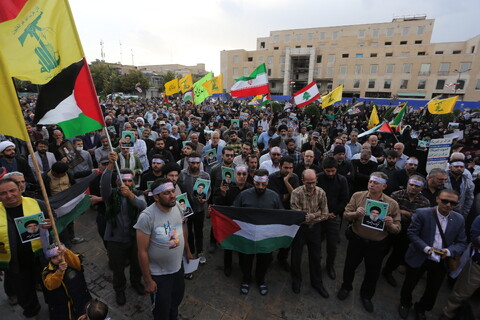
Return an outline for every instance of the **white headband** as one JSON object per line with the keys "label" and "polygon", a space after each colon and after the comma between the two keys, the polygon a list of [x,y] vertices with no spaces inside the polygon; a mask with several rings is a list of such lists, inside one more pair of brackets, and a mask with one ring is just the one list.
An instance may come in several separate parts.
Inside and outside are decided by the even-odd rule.
{"label": "white headband", "polygon": [[370,177],[370,181],[374,181],[382,184],[387,184],[387,180],[383,179],[383,178],[371,175],[373,176]]}
{"label": "white headband", "polygon": [[123,180],[133,180],[134,178],[135,177],[131,174],[120,174],[120,179]]}
{"label": "white headband", "polygon": [[172,182],[168,182],[160,185],[152,191],[152,194],[155,195],[170,189],[175,188]]}
{"label": "white headband", "polygon": [[152,158],[152,163],[156,163],[165,164],[165,163],[162,159],[158,158],[154,158],[153,160]]}
{"label": "white headband", "polygon": [[408,182],[409,184],[416,185],[420,187],[424,187],[424,183],[421,181],[413,179],[410,179]]}
{"label": "white headband", "polygon": [[235,168],[235,172],[240,172],[240,171],[244,172],[248,172],[248,168],[246,166],[242,165],[240,166],[236,166]]}
{"label": "white headband", "polygon": [[259,176],[255,175],[253,180],[257,182],[268,182],[269,180],[268,176],[267,175],[263,176]]}
{"label": "white headband", "polygon": [[188,162],[201,162],[201,159],[198,157],[190,157],[192,158],[188,158]]}
{"label": "white headband", "polygon": [[465,167],[465,166],[464,162],[458,161],[454,161],[456,162],[453,162],[449,165],[452,166],[458,166]]}
{"label": "white headband", "polygon": [[271,149],[271,153],[281,153],[281,148],[279,147],[274,147]]}
{"label": "white headband", "polygon": [[414,159],[408,159],[407,161],[406,159],[406,163],[411,164],[419,165],[417,164],[419,164],[418,160]]}

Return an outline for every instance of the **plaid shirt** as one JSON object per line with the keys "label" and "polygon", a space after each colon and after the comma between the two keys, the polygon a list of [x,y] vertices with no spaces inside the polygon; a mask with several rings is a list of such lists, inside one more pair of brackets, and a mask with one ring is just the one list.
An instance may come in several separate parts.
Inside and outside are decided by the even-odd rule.
{"label": "plaid shirt", "polygon": [[235,156],[240,155],[242,150],[242,142],[239,140],[235,143],[230,142],[225,145],[234,149],[234,152]]}
{"label": "plaid shirt", "polygon": [[[310,226],[314,224],[328,219],[328,207],[326,194],[324,190],[319,187],[315,187],[315,190],[313,195],[308,194],[305,186],[300,186],[292,191],[290,203],[292,210],[303,210],[309,213],[317,213],[315,218],[308,223],[304,222]],[[318,210],[320,213],[318,214]]]}
{"label": "plaid shirt", "polygon": [[410,212],[413,213],[416,209],[421,208],[427,208],[431,206],[429,200],[424,196],[421,193],[417,195],[413,201],[410,200],[406,189],[402,190],[401,190],[393,192],[390,197],[397,201],[401,210],[405,210]]}
{"label": "plaid shirt", "polygon": [[302,154],[298,151],[294,150],[293,154],[290,154],[287,149],[282,151],[282,156],[288,156],[294,159],[294,165],[301,164],[303,161]]}

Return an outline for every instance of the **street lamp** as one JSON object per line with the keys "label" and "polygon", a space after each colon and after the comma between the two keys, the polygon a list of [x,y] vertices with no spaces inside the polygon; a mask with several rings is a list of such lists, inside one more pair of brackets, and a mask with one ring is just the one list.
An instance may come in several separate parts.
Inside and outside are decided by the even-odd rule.
{"label": "street lamp", "polygon": [[457,88],[459,85],[459,81],[462,73],[464,73],[469,71],[472,69],[463,70],[463,71],[456,69],[453,71],[458,73],[458,75],[457,82],[455,84],[454,95],[456,95],[457,89]]}
{"label": "street lamp", "polygon": [[293,96],[293,92],[295,83],[295,81],[291,80],[290,81],[291,95],[292,96]]}

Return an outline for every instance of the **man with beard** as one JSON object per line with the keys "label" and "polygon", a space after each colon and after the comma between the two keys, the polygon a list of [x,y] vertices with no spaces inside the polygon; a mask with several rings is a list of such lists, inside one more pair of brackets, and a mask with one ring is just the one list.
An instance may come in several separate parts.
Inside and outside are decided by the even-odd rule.
{"label": "man with beard", "polygon": [[221,154],[222,154],[223,147],[225,146],[225,141],[221,140],[220,138],[220,134],[218,131],[214,131],[211,135],[211,141],[204,147],[202,151],[202,155],[204,158],[205,171],[209,173],[214,165],[209,165],[205,158],[207,156],[206,152],[209,150],[214,149],[216,150],[217,157]]}
{"label": "man with beard", "polygon": [[414,212],[418,209],[430,207],[430,201],[424,196],[421,193],[427,183],[424,178],[418,175],[412,175],[410,178],[406,189],[397,191],[391,194],[392,199],[396,200],[399,205],[401,216],[401,232],[395,235],[392,235],[391,240],[392,252],[385,264],[382,273],[387,282],[394,287],[398,285],[392,273],[400,264],[404,264],[404,257],[409,245],[409,241],[407,237],[407,231],[413,217]]}
{"label": "man with beard", "polygon": [[445,188],[444,185],[448,180],[448,176],[446,171],[440,168],[433,168],[430,172],[427,178],[427,184],[426,188],[421,192],[429,201],[432,207],[436,205],[436,199],[439,194],[439,192]]}
{"label": "man with beard", "polygon": [[49,144],[49,151],[53,153],[58,161],[62,160],[63,156],[61,152],[60,153],[60,149],[66,142],[67,144],[67,140],[64,139],[64,135],[62,131],[61,131],[57,129],[53,131],[53,140],[54,141]]}
{"label": "man with beard", "polygon": [[206,144],[206,140],[205,136],[204,131],[200,126],[200,122],[198,118],[193,117],[192,120],[192,126],[190,130],[188,131],[187,135],[187,139],[190,139],[191,141],[191,137],[190,137],[192,133],[197,133],[198,135],[198,141],[204,145]]}
{"label": "man with beard", "polygon": [[347,180],[343,175],[338,174],[337,167],[339,162],[335,158],[329,157],[324,159],[323,164],[323,172],[317,176],[318,181],[316,185],[325,191],[328,203],[328,216],[327,220],[321,222],[321,229],[322,241],[326,238],[326,249],[327,253],[326,264],[327,274],[332,280],[336,279],[335,262],[341,222],[345,207],[349,200],[349,188]]}
{"label": "man with beard", "polygon": [[279,137],[275,132],[276,132],[276,128],[272,126],[270,126],[267,132],[262,132],[259,137],[257,143],[262,143],[264,146],[264,150],[267,150],[269,145],[268,142],[272,139]]}
{"label": "man with beard", "polygon": [[346,147],[350,148],[351,154],[352,156],[356,154],[361,152],[362,146],[358,141],[358,139],[359,131],[356,129],[352,129],[351,133],[350,134],[350,140],[345,143],[345,147]]}
{"label": "man with beard", "polygon": [[102,135],[100,138],[100,140],[101,146],[95,150],[95,158],[97,163],[99,163],[102,158],[108,158],[108,154],[110,153],[110,146],[108,142],[108,139],[106,135]]}
{"label": "man with beard", "polygon": [[304,223],[301,224],[299,229],[296,234],[292,243],[291,261],[292,267],[291,271],[292,281],[292,291],[297,294],[300,293],[302,278],[301,266],[303,247],[307,244],[309,259],[309,264],[310,282],[313,288],[324,298],[328,298],[329,294],[323,285],[321,269],[321,223],[329,218],[326,193],[323,189],[317,186],[317,179],[315,171],[311,169],[308,169],[303,172],[302,180],[304,185],[293,190],[291,200],[291,207],[295,210],[303,210],[307,212]]}
{"label": "man with beard", "polygon": [[152,148],[148,154],[148,158],[151,162],[151,160],[154,154],[158,154],[162,156],[166,163],[173,162],[175,162],[172,153],[168,150],[166,149],[165,145],[165,141],[163,138],[159,138],[155,140],[155,143],[154,148]]}
{"label": "man with beard", "polygon": [[174,163],[170,163],[163,166],[162,167],[162,176],[167,178],[168,179],[174,184],[175,188],[175,192],[177,196],[182,194],[183,193],[180,188],[177,182],[178,182],[179,176],[182,170],[178,164]]}
{"label": "man with beard", "polygon": [[176,159],[180,159],[180,151],[178,147],[178,144],[176,139],[170,136],[170,130],[165,127],[161,129],[161,137],[165,142],[165,149],[171,152],[175,160]]}
{"label": "man with beard", "polygon": [[393,175],[392,186],[392,191],[395,191],[405,189],[407,185],[408,181],[411,176],[415,174],[419,174],[417,170],[418,168],[419,162],[417,158],[415,157],[410,157],[406,160],[405,164],[404,169],[398,171]]}
{"label": "man with beard", "polygon": [[[267,189],[269,172],[263,169],[259,169],[255,172],[254,181],[254,187],[243,191],[238,195],[233,204],[236,207],[250,207],[262,209],[283,209],[282,201],[278,195],[274,191]],[[260,295],[268,295],[268,287],[265,281],[265,276],[272,259],[272,253],[244,254],[240,253],[240,263],[243,275],[243,277],[240,290],[242,294],[248,294],[250,284],[252,277],[252,273],[253,261],[256,256],[257,259],[255,274],[256,282],[259,287]]]}
{"label": "man with beard", "polygon": [[83,149],[83,140],[79,138],[75,138],[73,146],[75,150],[76,158],[80,158],[84,160],[80,162],[69,170],[72,172],[74,178],[76,179],[80,178],[85,177],[91,174],[93,169],[93,162],[89,152]]}
{"label": "man with beard", "polygon": [[325,149],[323,147],[321,143],[319,142],[320,138],[320,134],[316,131],[314,131],[310,136],[309,140],[303,144],[301,148],[301,152],[303,153],[308,150],[312,150],[314,153],[314,163],[318,165],[319,165]]}
{"label": "man with beard", "polygon": [[151,139],[151,130],[147,128],[145,128],[142,132],[142,139],[145,143],[147,150],[147,155],[154,146],[154,141],[155,140]]}
{"label": "man with beard", "polygon": [[205,145],[200,142],[199,141],[199,136],[197,133],[193,133],[190,135],[190,139],[191,141],[195,146],[194,152],[201,154]]}
{"label": "man with beard", "polygon": [[352,160],[352,162],[354,169],[354,180],[352,185],[353,189],[352,191],[354,192],[367,190],[369,181],[370,179],[370,175],[377,170],[378,165],[373,161],[369,159],[372,157],[371,151],[363,149],[360,154],[360,159],[356,159]]}
{"label": "man with beard", "polygon": [[16,156],[15,144],[7,140],[0,142],[0,165],[4,167],[7,172],[13,172],[15,171],[22,172],[25,176],[27,183],[34,184],[35,183],[35,179],[27,161],[21,156]]}
{"label": "man with beard", "polygon": [[[399,158],[397,152],[393,150],[389,150],[387,153],[386,161],[382,164],[378,166],[378,171],[384,172],[388,177],[389,181],[393,181],[396,172],[401,170],[401,168],[396,165],[397,162]],[[389,185],[385,191],[386,195],[390,195],[393,191],[392,186]]]}
{"label": "man with beard", "polygon": [[264,169],[268,171],[270,175],[271,174],[274,173],[280,170],[280,160],[282,156],[281,153],[281,148],[279,147],[272,147],[269,153],[271,160],[267,160],[263,162],[261,162],[260,167],[260,169]]}
{"label": "man with beard", "polygon": [[149,184],[151,186],[156,179],[162,177],[162,168],[165,164],[165,162],[160,155],[154,155],[151,161],[150,169],[145,172],[141,175],[139,190],[143,191],[143,194],[147,202],[147,205],[151,205],[153,203],[153,199],[148,196],[151,191],[153,191],[149,188]]}
{"label": "man with beard", "polygon": [[[290,209],[290,200],[292,192],[296,188],[300,185],[298,176],[293,172],[293,159],[287,156],[281,158],[280,163],[280,171],[270,174],[269,177],[268,189],[270,189],[277,193],[282,201],[283,207],[286,209]],[[290,272],[290,267],[287,261],[288,258],[289,248],[280,248],[277,257],[279,264],[286,270],[284,271]]]}
{"label": "man with beard", "polygon": [[[314,159],[314,153],[312,150],[308,150],[304,152],[303,157],[303,162],[295,166],[294,167],[294,172],[297,176],[301,176],[304,170],[309,169],[313,169],[317,174],[321,172],[321,168],[313,163]],[[301,180],[299,184],[302,184]]]}
{"label": "man with beard", "polygon": [[372,135],[368,137],[368,142],[371,146],[371,149],[372,155],[376,158],[378,163],[381,164],[384,162],[385,156],[383,148],[378,145],[378,138],[376,135]]}
{"label": "man with beard", "polygon": [[465,169],[465,163],[459,160],[450,161],[449,169],[447,169],[448,179],[445,184],[445,188],[454,190],[458,192],[460,196],[458,200],[458,204],[455,208],[455,211],[461,213],[466,220],[468,215],[473,204],[474,196],[474,191],[475,187],[472,181],[471,175],[469,175]]}
{"label": "man with beard", "polygon": [[129,169],[133,171],[135,175],[135,184],[138,184],[139,180],[139,178],[143,170],[141,169],[143,168],[139,158],[135,155],[131,153],[130,152],[130,148],[128,147],[121,147],[122,143],[121,141],[120,144],[120,148],[121,146],[120,152],[118,155],[118,161],[117,161],[120,169]]}
{"label": "man with beard", "polygon": [[[196,147],[195,143],[191,142],[186,142],[184,148],[182,148],[182,154],[183,158],[178,161],[177,162],[178,166],[179,164],[183,171],[183,169],[187,169],[188,167],[188,159],[190,155],[191,154],[195,152]],[[202,161],[200,168],[200,170],[204,170],[204,166]]]}
{"label": "man with beard", "polygon": [[232,129],[229,133],[229,140],[226,146],[232,148],[235,156],[241,154],[242,146],[242,144],[239,138],[238,137],[237,132],[233,130]]}
{"label": "man with beard", "polygon": [[[54,154],[48,151],[48,142],[44,140],[39,140],[35,142],[35,147],[37,151],[34,154],[37,159],[37,163],[38,163],[41,174],[50,170],[51,167],[56,161]],[[33,173],[34,169],[33,161],[30,154],[28,157],[28,163]]]}
{"label": "man with beard", "polygon": [[252,154],[248,156],[247,160],[248,174],[247,178],[247,182],[253,185],[254,181],[253,179],[254,179],[255,172],[258,168],[258,156],[254,154]]}
{"label": "man with beard", "polygon": [[182,209],[176,200],[175,187],[171,181],[165,178],[161,178],[152,184],[152,191],[155,202],[142,212],[135,225],[139,260],[143,277],[145,282],[145,292],[150,293],[153,306],[152,311],[154,319],[176,319],[178,315],[178,308],[183,298],[185,288],[182,258],[184,254],[188,261],[193,258],[190,252],[187,239],[187,230]]}
{"label": "man with beard", "polygon": [[235,157],[233,161],[235,164],[236,165],[247,165],[247,158],[251,153],[252,155],[252,144],[249,142],[243,142],[242,146],[242,150],[241,154]]}
{"label": "man with beard", "polygon": [[393,150],[397,152],[398,156],[398,159],[396,165],[401,169],[403,169],[408,158],[408,156],[403,153],[405,149],[405,145],[403,143],[399,142],[395,144],[394,145]]}
{"label": "man with beard", "polygon": [[355,171],[353,165],[351,161],[346,159],[346,152],[345,154],[346,147],[342,145],[337,145],[333,150],[333,157],[337,162],[337,173],[345,177],[350,185],[352,184],[355,178]]}
{"label": "man with beard", "polygon": [[289,138],[285,140],[286,147],[287,149],[282,152],[282,156],[287,156],[291,157],[294,161],[294,165],[298,165],[301,164],[302,160],[302,154],[298,151],[296,149],[296,144],[294,139],[293,138]]}

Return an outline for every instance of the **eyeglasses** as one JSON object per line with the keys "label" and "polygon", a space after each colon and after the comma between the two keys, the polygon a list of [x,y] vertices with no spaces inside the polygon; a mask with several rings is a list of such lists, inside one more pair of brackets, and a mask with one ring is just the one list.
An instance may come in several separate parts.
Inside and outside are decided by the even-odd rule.
{"label": "eyeglasses", "polygon": [[245,172],[237,172],[237,175],[241,176],[245,176],[248,174]]}
{"label": "eyeglasses", "polygon": [[224,154],[225,157],[234,157],[234,154]]}
{"label": "eyeglasses", "polygon": [[446,205],[446,204],[450,204],[454,206],[457,206],[458,204],[458,202],[456,201],[454,201],[446,199],[440,199],[441,202]]}

